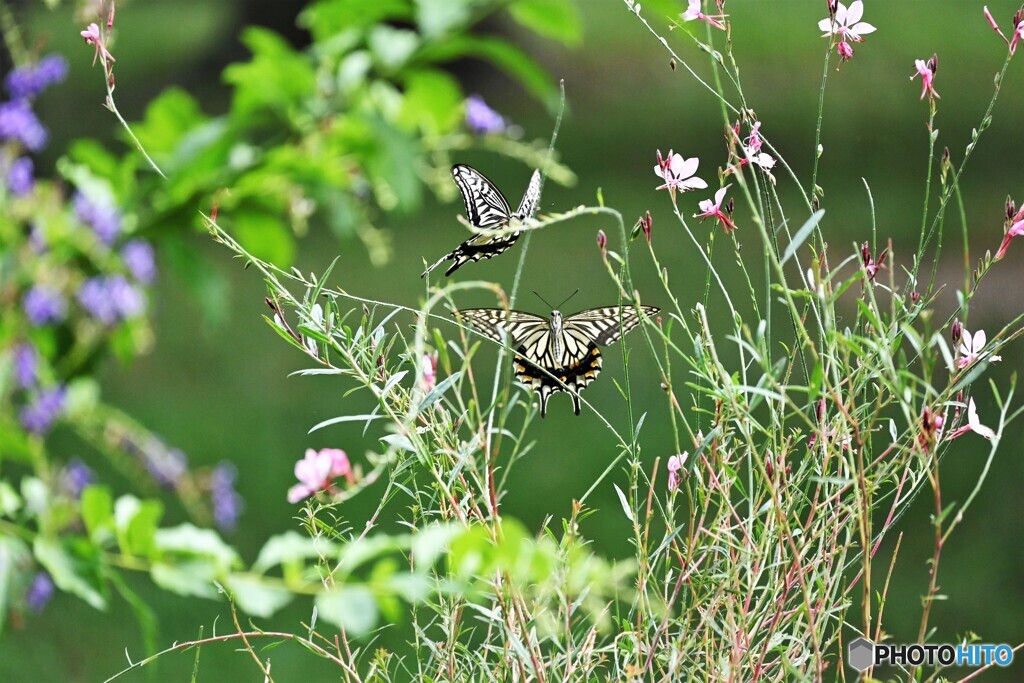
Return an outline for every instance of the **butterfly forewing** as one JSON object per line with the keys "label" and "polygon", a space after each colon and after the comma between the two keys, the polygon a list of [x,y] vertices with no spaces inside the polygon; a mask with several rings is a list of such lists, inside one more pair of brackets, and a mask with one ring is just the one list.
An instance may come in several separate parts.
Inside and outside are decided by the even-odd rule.
{"label": "butterfly forewing", "polygon": [[529,185],[522,199],[519,207],[515,215],[521,220],[525,220],[531,218],[538,208],[540,198],[541,182],[541,176],[539,170],[535,170],[533,174]]}
{"label": "butterfly forewing", "polygon": [[[452,175],[462,195],[470,224],[475,228],[483,230],[500,230],[508,228],[513,218],[520,221],[530,217],[536,211],[540,196],[540,172],[535,171],[517,212],[513,215],[505,197],[484,175],[469,166],[459,164],[452,167]],[[508,232],[494,235],[477,234],[471,237],[426,269],[421,276],[425,276],[444,261],[453,261],[445,273],[447,277],[464,264],[497,256],[511,247],[519,238],[520,232]]]}
{"label": "butterfly forewing", "polygon": [[[565,319],[564,328],[580,330],[599,345],[607,346],[617,341],[621,336],[635,327],[642,321],[635,307],[627,307],[604,307],[585,310],[575,314]],[[660,309],[650,306],[641,306],[642,313],[648,317],[657,313]]]}
{"label": "butterfly forewing", "polygon": [[483,228],[499,226],[508,221],[512,214],[507,201],[502,193],[483,174],[468,166],[459,164],[452,167],[452,175],[461,192],[465,205],[468,219],[473,226]]}
{"label": "butterfly forewing", "polygon": [[[550,321],[528,313],[498,309],[467,309],[459,311],[460,315],[471,322],[479,331],[500,342],[508,335],[510,344],[516,351],[513,368],[516,380],[538,392],[542,418],[546,413],[546,407],[551,394],[564,390],[571,395],[576,415],[580,412],[579,392],[594,380],[601,370],[602,360],[598,346],[613,343],[639,323],[641,319],[635,308],[606,307],[586,310],[564,319],[561,330],[556,341]],[[646,317],[657,313],[658,308],[642,306],[642,312]]]}

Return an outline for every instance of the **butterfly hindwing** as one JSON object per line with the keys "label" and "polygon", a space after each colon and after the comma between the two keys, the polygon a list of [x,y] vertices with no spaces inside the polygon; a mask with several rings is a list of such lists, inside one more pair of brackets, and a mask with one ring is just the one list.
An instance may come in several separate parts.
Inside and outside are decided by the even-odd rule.
{"label": "butterfly hindwing", "polygon": [[[563,319],[557,335],[550,321],[528,313],[498,309],[467,309],[459,311],[460,315],[470,321],[480,332],[502,343],[506,334],[516,353],[513,363],[513,371],[517,381],[537,392],[540,400],[541,417],[545,416],[549,398],[555,392],[564,391],[570,394],[575,414],[580,414],[580,391],[589,385],[600,373],[602,362],[599,346],[613,343],[641,322],[641,317],[635,308],[606,307],[586,310]],[[654,315],[660,309],[642,305],[641,310],[644,316]]]}
{"label": "butterfly hindwing", "polygon": [[[497,187],[480,172],[463,164],[452,166],[452,175],[462,195],[470,224],[477,229],[501,230],[509,227],[510,223],[523,221],[532,216],[539,204],[541,179],[539,171],[535,171],[517,212],[513,214],[507,200]],[[512,247],[520,235],[519,231],[494,235],[475,234],[425,270],[420,277],[425,276],[444,261],[453,261],[444,274],[449,276],[464,264],[497,256]]]}

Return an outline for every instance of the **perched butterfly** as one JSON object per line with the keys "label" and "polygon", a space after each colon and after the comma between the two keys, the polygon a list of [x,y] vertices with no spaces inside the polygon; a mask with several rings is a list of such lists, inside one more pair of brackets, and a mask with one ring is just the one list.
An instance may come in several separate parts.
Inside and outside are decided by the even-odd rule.
{"label": "perched butterfly", "polygon": [[[466,165],[458,164],[452,167],[452,175],[463,197],[469,222],[474,228],[490,230],[516,229],[532,216],[539,205],[541,173],[535,170],[517,211],[513,213],[504,195],[480,172]],[[466,263],[493,257],[504,252],[514,244],[519,237],[519,231],[497,235],[476,234],[422,272],[421,278],[445,261],[453,261],[444,274],[448,276]]]}
{"label": "perched butterfly", "polygon": [[[517,355],[513,360],[514,375],[519,382],[535,390],[540,396],[541,417],[545,416],[548,399],[556,391],[567,391],[572,398],[575,415],[581,414],[579,392],[598,376],[603,361],[598,346],[610,345],[641,322],[640,313],[633,307],[603,307],[585,310],[565,318],[555,309],[548,320],[525,312],[486,308],[462,309],[456,312],[488,337],[503,343],[506,333]],[[641,305],[642,314],[648,317],[657,313],[659,308]]]}

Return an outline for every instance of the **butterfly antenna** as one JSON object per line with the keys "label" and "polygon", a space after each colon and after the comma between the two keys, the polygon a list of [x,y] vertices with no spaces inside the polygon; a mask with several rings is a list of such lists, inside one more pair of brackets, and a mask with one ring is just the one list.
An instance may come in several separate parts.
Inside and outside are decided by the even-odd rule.
{"label": "butterfly antenna", "polygon": [[552,307],[536,290],[532,290],[533,292],[549,309],[554,310],[555,307]]}
{"label": "butterfly antenna", "polygon": [[577,288],[574,292],[564,299],[558,306],[553,308],[560,309],[562,305],[563,305],[571,299],[577,294],[580,292],[579,288]]}

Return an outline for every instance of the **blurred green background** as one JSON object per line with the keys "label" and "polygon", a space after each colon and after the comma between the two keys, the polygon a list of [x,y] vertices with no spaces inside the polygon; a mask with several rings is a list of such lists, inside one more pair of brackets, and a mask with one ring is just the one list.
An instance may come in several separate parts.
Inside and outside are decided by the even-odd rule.
{"label": "blurred green background", "polygon": [[[230,278],[226,319],[217,327],[206,327],[181,282],[165,274],[158,293],[155,349],[130,367],[110,364],[103,373],[106,396],[203,464],[226,458],[237,463],[247,508],[232,540],[250,560],[267,536],[297,527],[296,508],[285,501],[293,466],[306,447],[340,446],[356,460],[377,444],[356,425],[307,434],[309,427],[330,416],[361,411],[356,398],[343,398],[347,386],[328,378],[286,378],[305,362],[264,324],[263,283],[200,233],[191,243]],[[867,2],[865,18],[880,29],[857,46],[854,60],[828,73],[821,173],[831,263],[838,263],[871,234],[865,180],[873,192],[880,238],[893,237],[897,262],[903,263],[917,243],[927,156],[927,109],[912,75],[914,59],[939,54],[939,149],[948,144],[957,164],[984,111],[1006,50],[983,19],[981,2]],[[573,189],[547,184],[541,210],[559,210],[594,201],[597,190],[630,221],[649,208],[654,216],[654,240],[680,299],[696,302],[703,291],[704,272],[652,171],[656,148],[701,157],[701,175],[711,183],[726,154],[720,110],[712,96],[681,68],[670,69],[668,53],[617,0],[576,0],[583,10],[584,38],[575,50],[541,40],[499,17],[485,23],[482,30],[509,35],[565,82],[569,107],[558,144],[563,161],[580,176]],[[300,46],[308,39],[293,23],[303,3],[260,0],[134,0],[118,6],[118,104],[128,120],[138,120],[147,102],[169,85],[183,86],[215,114],[229,104],[219,75],[225,65],[246,55],[237,38],[243,25],[266,25]],[[1024,602],[1024,543],[1019,492],[1024,472],[1019,450],[1024,424],[1011,426],[981,496],[943,554],[932,641],[948,641],[974,630],[987,642],[1024,642],[1017,604]],[[729,1],[735,49],[747,97],[768,136],[806,186],[813,158],[814,126],[825,47],[815,23],[825,15],[825,2]],[[144,653],[134,617],[122,601],[104,615],[63,594],[42,613],[0,639],[0,681],[91,681],[104,679]],[[567,398],[558,395],[532,433],[538,445],[517,468],[502,511],[537,529],[546,517],[562,518],[616,452],[594,416],[572,417]],[[369,267],[362,245],[316,232],[301,240],[297,266],[319,273],[338,255],[333,280],[352,293],[413,305],[423,299],[422,260],[432,261],[465,237],[455,218],[462,206],[431,204],[416,216],[382,221],[395,237],[395,259],[383,270]],[[1020,199],[1024,72],[1012,64],[991,128],[974,154],[963,184],[973,258],[999,245],[1005,195]],[[25,7],[29,36],[45,38],[71,61],[71,78],[41,100],[40,115],[53,135],[40,175],[74,137],[95,136],[116,147],[116,122],[102,106],[102,77],[69,12],[43,10]],[[520,306],[545,314],[531,288],[554,302],[581,288],[568,311],[616,300],[593,241],[598,228],[615,235],[609,222],[582,219],[532,236]],[[888,629],[897,642],[914,642],[932,547],[929,498],[923,495],[898,529],[905,534],[886,608]],[[501,74],[475,61],[453,66],[467,92],[476,92],[533,138],[547,138],[554,123],[539,104]],[[141,579],[135,585],[160,615],[160,644],[230,630],[225,605],[166,596]],[[975,299],[968,328],[996,330],[1023,307],[1024,245],[1014,245]],[[642,409],[651,411],[644,430],[644,465],[673,454],[663,396],[642,352],[633,355],[630,375]],[[612,488],[617,472],[590,501],[599,511],[583,527],[598,551],[614,556],[630,555],[626,524]],[[953,447],[942,471],[945,503],[964,500],[983,465],[987,443],[968,435]],[[255,680],[249,656],[223,646],[203,649],[199,680]],[[282,680],[335,676],[327,665],[287,644],[269,653]],[[459,159],[476,165],[517,199],[530,170],[482,153]],[[587,391],[587,398],[624,425],[612,379],[621,379],[621,349],[609,351],[605,377]],[[664,13],[645,2],[644,13],[702,78],[710,75],[705,57],[684,34],[668,34]],[[518,252],[464,268],[456,278],[492,280],[510,286]],[[962,254],[950,246],[941,261],[939,280],[951,285],[940,297],[940,313],[951,309],[962,274]],[[151,680],[186,680],[193,665],[191,653],[162,659]],[[260,627],[300,631],[308,608],[293,606]],[[1019,345],[1005,351],[993,378],[1004,388],[1023,357]],[[637,276],[649,303],[660,304],[648,265],[638,257]],[[740,215],[739,237],[755,270],[760,246]],[[373,500],[346,502],[345,517],[359,529]],[[779,190],[796,220],[802,215],[787,177],[779,168]],[[1006,25],[1017,6],[1005,0],[987,3],[997,19]],[[1019,680],[1020,660],[1010,671],[987,674],[982,680]],[[995,410],[989,392],[976,392],[982,418]],[[722,247],[715,256],[727,269],[733,257]],[[691,214],[702,192],[680,203]],[[487,298],[467,296],[464,305],[489,305]],[[398,647],[400,629],[380,642]],[[658,2],[682,12],[686,2]],[[144,680],[146,672],[122,680]]]}

